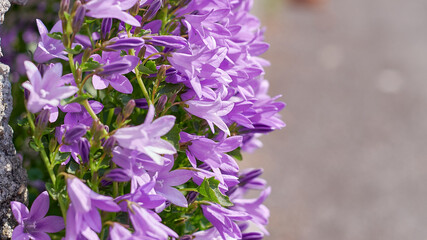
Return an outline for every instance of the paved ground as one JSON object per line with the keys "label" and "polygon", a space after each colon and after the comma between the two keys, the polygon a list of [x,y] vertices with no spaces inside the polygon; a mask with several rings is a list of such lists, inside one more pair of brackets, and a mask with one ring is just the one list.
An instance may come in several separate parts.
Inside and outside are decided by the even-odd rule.
{"label": "paved ground", "polygon": [[419,240],[427,237],[427,0],[331,0],[324,7],[310,8],[287,6],[274,0],[258,0],[256,12],[267,27],[267,39],[272,45],[271,50],[264,56],[274,64],[268,70],[267,78],[271,80],[271,94],[284,94],[282,99],[289,104],[283,115],[288,125],[284,130],[264,137],[265,147],[253,155],[246,156],[245,166],[265,167],[265,176],[274,189],[268,203],[272,211],[269,240]]}

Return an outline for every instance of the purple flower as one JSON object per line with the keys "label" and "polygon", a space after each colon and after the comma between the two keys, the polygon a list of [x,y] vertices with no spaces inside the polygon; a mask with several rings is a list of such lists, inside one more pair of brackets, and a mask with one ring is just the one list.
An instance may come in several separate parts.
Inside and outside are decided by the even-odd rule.
{"label": "purple flower", "polygon": [[[46,35],[49,33],[46,27],[41,20],[37,19],[36,21],[41,38],[41,40],[38,44],[37,48],[34,53],[34,60],[40,63],[46,62],[54,58],[59,58],[65,60],[69,59],[65,55],[65,48],[61,40],[54,39]],[[58,32],[62,32],[62,22],[58,21],[51,30],[50,33]]]}
{"label": "purple flower", "polygon": [[110,226],[110,230],[109,231],[110,235],[110,239],[114,239],[129,240],[137,240],[139,239],[135,236],[133,236],[131,232],[119,223],[114,223],[114,224]]}
{"label": "purple flower", "polygon": [[13,214],[15,218],[19,225],[13,230],[12,240],[31,239],[37,239],[50,240],[48,233],[54,233],[60,231],[65,227],[63,218],[58,216],[45,216],[48,211],[49,207],[49,196],[46,190],[35,199],[33,203],[30,212],[25,205],[19,202],[13,201],[11,202],[11,206]]}
{"label": "purple flower", "polygon": [[49,105],[53,107],[59,106],[60,100],[67,98],[71,96],[77,92],[78,88],[74,86],[63,86],[63,82],[61,81],[62,69],[62,65],[59,63],[55,64],[45,72],[42,79],[40,72],[32,62],[26,61],[24,63],[29,81],[23,83],[22,86],[29,91],[30,94],[27,103],[27,108],[30,112],[35,113],[39,112],[44,106]]}
{"label": "purple flower", "polygon": [[120,207],[115,203],[112,197],[104,196],[94,192],[77,178],[67,178],[67,190],[71,203],[67,213],[66,240],[76,239],[81,234],[88,239],[99,239],[95,232],[100,232],[102,228],[101,217],[98,208],[104,211],[113,212],[120,211]]}
{"label": "purple flower", "polygon": [[269,187],[263,190],[258,198],[254,199],[232,198],[232,202],[235,204],[231,208],[231,209],[248,213],[252,217],[251,221],[257,225],[263,233],[267,235],[269,234],[265,227],[268,223],[268,219],[270,215],[270,211],[266,206],[262,204],[265,200],[271,193],[271,188]]}
{"label": "purple flower", "polygon": [[61,164],[66,165],[70,161],[71,157],[80,165],[80,160],[79,155],[83,162],[87,162],[89,156],[89,152],[90,146],[88,140],[82,137],[86,134],[87,128],[85,125],[81,124],[73,125],[64,124],[56,128],[55,136],[58,142],[61,146],[59,147],[59,151],[64,153],[65,152],[70,152],[70,156]]}
{"label": "purple flower", "polygon": [[239,168],[234,159],[225,153],[232,151],[240,146],[242,142],[242,136],[235,136],[227,138],[219,142],[216,142],[208,138],[200,136],[193,135],[183,132],[180,133],[181,138],[181,142],[191,141],[191,145],[188,146],[187,154],[190,161],[194,168],[196,164],[195,158],[209,165],[212,169],[219,168],[228,172],[238,173],[237,172]]}
{"label": "purple flower", "polygon": [[240,229],[234,221],[246,221],[251,219],[251,216],[246,213],[224,208],[217,204],[213,204],[209,205],[201,205],[203,212],[204,216],[209,220],[218,231],[224,240],[228,237],[240,239],[242,238],[242,234]]}
{"label": "purple flower", "polygon": [[[65,115],[64,122],[65,124],[73,126],[77,124],[83,124],[87,126],[91,126],[93,121],[92,117],[90,115],[84,107],[78,103],[71,103],[64,106],[62,106],[58,107],[64,112],[68,114]],[[93,100],[89,100],[89,104],[96,114],[100,113],[103,109],[103,105],[99,102]]]}
{"label": "purple flower", "polygon": [[161,223],[162,219],[155,213],[151,211],[134,204],[129,207],[133,208],[128,210],[129,216],[132,222],[135,229],[135,233],[133,234],[140,236],[140,239],[145,239],[148,237],[155,239],[161,240],[165,240],[169,239],[169,236],[176,238],[179,236],[172,230],[166,226]]}
{"label": "purple flower", "polygon": [[215,132],[213,124],[214,124],[221,130],[230,135],[229,129],[227,125],[221,117],[226,116],[232,109],[234,105],[231,101],[222,101],[219,97],[214,101],[206,101],[190,100],[185,103],[189,106],[186,109],[189,113],[206,120],[211,129],[213,133]]}
{"label": "purple flower", "polygon": [[161,170],[157,172],[154,176],[156,182],[155,189],[156,192],[164,197],[172,203],[179,206],[184,207],[188,206],[187,200],[180,191],[172,186],[177,186],[186,183],[193,175],[193,173],[187,170],[183,170],[177,169],[179,170],[170,171],[173,166],[173,162],[172,162],[161,168]]}
{"label": "purple flower", "polygon": [[133,26],[140,27],[141,25],[139,21],[131,15],[124,11],[129,9],[135,5],[139,0],[91,0],[84,5],[88,11],[86,14],[87,16],[95,18],[113,18],[118,19],[129,24]]}
{"label": "purple flower", "polygon": [[132,85],[128,79],[122,75],[128,73],[133,70],[138,63],[138,58],[134,56],[127,56],[121,57],[119,52],[103,52],[102,57],[98,55],[94,55],[92,56],[94,60],[100,62],[98,63],[104,64],[102,72],[92,77],[92,83],[95,89],[104,89],[111,85],[115,89],[120,92],[127,94],[132,93],[133,89]]}
{"label": "purple flower", "polygon": [[170,115],[161,117],[153,121],[154,115],[154,106],[150,105],[146,118],[143,124],[137,126],[118,129],[114,135],[118,143],[121,147],[138,151],[147,155],[157,163],[162,165],[162,159],[161,154],[174,154],[176,151],[172,144],[165,140],[161,139],[161,137],[170,131],[174,125],[175,117]]}
{"label": "purple flower", "polygon": [[139,48],[144,45],[145,41],[141,38],[134,37],[126,38],[117,38],[117,37],[108,41],[106,46],[107,46],[108,49],[119,50],[126,50]]}

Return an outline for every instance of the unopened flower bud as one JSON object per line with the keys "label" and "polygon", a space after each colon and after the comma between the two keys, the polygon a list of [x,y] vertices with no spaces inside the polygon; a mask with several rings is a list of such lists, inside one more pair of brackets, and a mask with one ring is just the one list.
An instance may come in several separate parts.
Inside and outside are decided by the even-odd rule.
{"label": "unopened flower bud", "polygon": [[132,37],[128,38],[121,38],[123,39],[114,38],[109,41],[108,41],[106,46],[108,49],[117,50],[125,50],[134,49],[139,47],[143,45],[146,42],[141,38],[135,37]]}
{"label": "unopened flower bud", "polygon": [[138,54],[138,58],[141,59],[145,58],[146,48],[146,46],[143,46],[140,50]]}
{"label": "unopened flower bud", "polygon": [[96,143],[100,142],[100,140],[104,135],[104,125],[103,125],[98,122],[97,123],[94,130],[93,137],[93,142],[97,142]]}
{"label": "unopened flower bud", "polygon": [[93,51],[89,48],[86,48],[84,51],[82,58],[82,62],[87,62],[89,59],[91,55],[91,51]]}
{"label": "unopened flower bud", "polygon": [[38,115],[35,120],[36,130],[41,135],[46,128],[49,120],[50,113],[49,109],[43,109]]}
{"label": "unopened flower bud", "polygon": [[168,99],[166,95],[162,95],[157,102],[156,107],[155,105],[156,113],[159,113],[163,111]]}
{"label": "unopened flower bud", "polygon": [[143,17],[143,21],[149,21],[154,18],[161,7],[162,3],[162,1],[160,0],[154,0],[150,5],[148,9],[144,15]]}
{"label": "unopened flower bud", "polygon": [[88,163],[89,161],[90,146],[89,141],[85,138],[81,138],[78,145],[79,151],[79,153],[81,157],[83,163]]}
{"label": "unopened flower bud", "polygon": [[130,15],[134,16],[138,15],[139,9],[139,4],[140,6],[139,0],[135,5],[128,10]]}
{"label": "unopened flower bud", "polygon": [[248,233],[242,233],[242,240],[260,240],[264,239],[264,235],[260,232],[250,232]]}
{"label": "unopened flower bud", "polygon": [[116,139],[114,137],[110,137],[104,142],[103,147],[104,151],[108,153],[111,153],[116,143]]}
{"label": "unopened flower bud", "polygon": [[136,107],[143,109],[148,109],[148,104],[146,99],[144,98],[140,98],[142,99],[135,99]]}
{"label": "unopened flower bud", "polygon": [[77,141],[86,134],[87,130],[87,127],[84,125],[80,124],[73,127],[73,128],[65,132],[64,136],[64,140],[63,140],[65,144],[69,145]]}
{"label": "unopened flower bud", "polygon": [[260,176],[263,172],[263,170],[261,169],[252,169],[250,170],[239,177],[240,182],[239,185],[242,186],[243,186],[252,180]]}
{"label": "unopened flower bud", "polygon": [[107,39],[111,30],[112,26],[112,22],[113,22],[112,18],[105,18],[102,20],[101,29],[101,38],[103,39]]}
{"label": "unopened flower bud", "polygon": [[199,194],[199,193],[194,191],[190,191],[186,196],[186,197],[188,204],[189,205],[194,202],[197,198]]}
{"label": "unopened flower bud", "polygon": [[123,112],[124,118],[127,119],[132,113],[136,105],[135,100],[131,99],[126,105]]}
{"label": "unopened flower bud", "polygon": [[79,32],[81,27],[83,24],[85,16],[86,10],[84,5],[79,5],[76,10],[73,20],[72,25],[72,29],[74,33],[78,33]]}
{"label": "unopened flower bud", "polygon": [[120,62],[116,62],[109,64],[103,66],[103,71],[100,72],[100,75],[111,75],[117,73],[123,72],[127,70],[131,65],[131,63],[127,61],[124,61]]}
{"label": "unopened flower bud", "polygon": [[60,5],[59,14],[59,18],[64,22],[66,20],[65,15],[66,11],[68,13],[69,10],[70,0],[61,0]]}

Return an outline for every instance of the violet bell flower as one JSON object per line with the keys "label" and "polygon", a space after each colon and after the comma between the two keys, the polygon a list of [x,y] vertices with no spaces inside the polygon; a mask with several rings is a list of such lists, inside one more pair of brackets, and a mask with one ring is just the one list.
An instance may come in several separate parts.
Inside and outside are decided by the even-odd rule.
{"label": "violet bell flower", "polygon": [[161,137],[170,131],[174,125],[176,117],[170,115],[161,117],[153,121],[155,110],[153,105],[150,105],[146,118],[143,124],[137,126],[118,129],[114,135],[118,143],[121,147],[133,150],[136,150],[147,155],[160,165],[163,163],[161,154],[175,154],[176,150],[172,144],[165,140],[161,139]]}
{"label": "violet bell flower", "polygon": [[133,89],[132,85],[127,77],[121,75],[128,73],[134,69],[138,63],[139,59],[134,56],[120,56],[120,52],[103,52],[102,57],[96,54],[91,56],[92,58],[102,64],[104,64],[103,68],[104,70],[98,74],[92,77],[92,83],[95,89],[99,90],[107,88],[110,85],[116,90],[122,93],[128,94],[132,93]]}
{"label": "violet bell flower", "polygon": [[41,20],[37,19],[37,26],[41,37],[41,41],[38,44],[37,48],[34,53],[34,60],[39,63],[43,63],[48,61],[54,58],[59,58],[65,60],[69,59],[64,55],[66,55],[65,48],[61,40],[54,39],[48,36],[48,33],[60,32],[62,33],[62,22],[58,21],[53,27],[50,32],[48,31],[46,27]]}
{"label": "violet bell flower", "polygon": [[18,224],[15,228],[12,235],[12,240],[33,239],[37,239],[50,240],[48,233],[53,233],[61,231],[65,227],[63,218],[58,216],[45,216],[49,209],[49,196],[46,190],[35,199],[33,203],[30,212],[25,205],[19,202],[15,201],[11,201],[11,206],[12,212]]}
{"label": "violet bell flower", "polygon": [[55,64],[44,73],[42,78],[38,69],[33,63],[29,61],[24,62],[29,81],[23,83],[22,86],[30,92],[29,97],[27,103],[27,108],[30,112],[35,113],[39,112],[44,106],[49,105],[55,107],[59,105],[61,100],[67,98],[71,96],[77,92],[78,88],[74,86],[63,86],[63,82],[60,81],[62,73],[62,65],[59,63]]}
{"label": "violet bell flower", "polygon": [[75,177],[67,178],[67,190],[71,203],[67,213],[66,240],[76,239],[81,234],[88,239],[99,239],[95,232],[100,232],[102,228],[101,216],[98,209],[109,212],[116,212],[120,211],[120,207],[115,203],[112,197],[104,196],[94,192],[79,179]]}
{"label": "violet bell flower", "polygon": [[134,17],[125,11],[136,5],[135,4],[140,0],[90,0],[84,5],[88,11],[86,14],[87,16],[95,18],[113,18],[118,19],[128,24],[133,26],[140,27],[141,25],[139,21]]}

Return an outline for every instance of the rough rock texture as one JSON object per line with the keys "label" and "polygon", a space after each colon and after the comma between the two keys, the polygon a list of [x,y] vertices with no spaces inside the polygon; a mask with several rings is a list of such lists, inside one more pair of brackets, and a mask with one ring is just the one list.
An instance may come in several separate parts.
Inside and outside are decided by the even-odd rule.
{"label": "rough rock texture", "polygon": [[[10,239],[12,234],[13,227],[16,223],[12,215],[9,202],[14,201],[27,202],[27,195],[26,182],[27,184],[26,172],[22,165],[22,161],[16,154],[15,148],[12,141],[13,133],[11,128],[8,124],[9,119],[12,109],[11,85],[8,79],[10,70],[8,66],[0,63],[0,239]],[[9,9],[10,5],[9,0],[0,0],[0,23],[2,23],[4,19],[4,13]]]}

